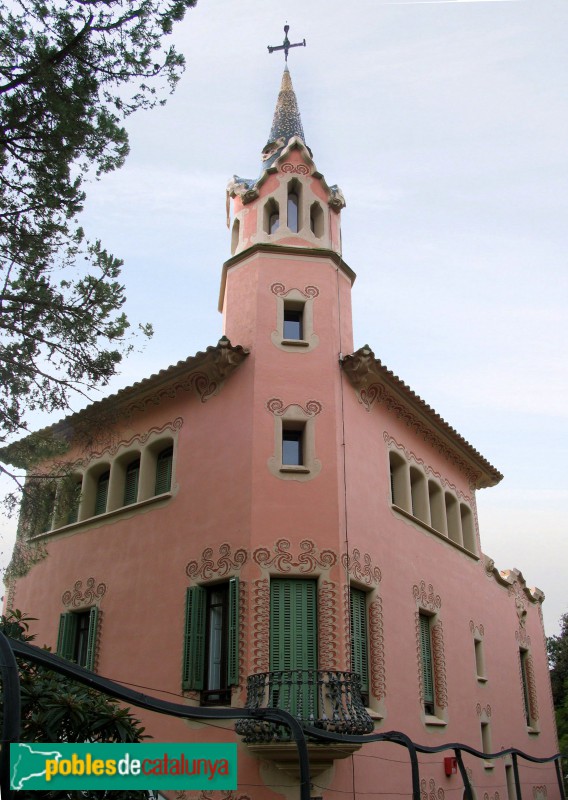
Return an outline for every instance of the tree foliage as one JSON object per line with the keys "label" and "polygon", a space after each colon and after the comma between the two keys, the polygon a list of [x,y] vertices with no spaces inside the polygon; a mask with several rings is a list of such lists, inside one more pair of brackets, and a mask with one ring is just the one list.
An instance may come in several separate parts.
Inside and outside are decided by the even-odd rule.
{"label": "tree foliage", "polygon": [[548,637],[547,643],[553,699],[555,709],[560,748],[560,752],[568,758],[568,612],[561,617],[561,628],[560,635]]}
{"label": "tree foliage", "polygon": [[[66,742],[70,743],[85,742],[111,743],[115,742],[136,743],[145,738],[144,729],[128,708],[121,707],[116,701],[107,698],[102,694],[42,667],[20,659],[19,664],[22,704],[21,708],[22,720],[21,742]],[[108,797],[114,800],[146,800],[150,793],[143,791],[84,792],[76,791],[64,791],[50,792],[34,791],[34,800],[95,800]],[[1,616],[0,629],[10,637],[25,641],[32,641],[35,637],[29,634],[29,623],[33,619],[15,609]]]}
{"label": "tree foliage", "polygon": [[78,220],[85,197],[85,181],[122,166],[128,151],[128,137],[122,121],[132,112],[163,101],[164,90],[173,90],[183,68],[183,58],[171,47],[164,47],[163,40],[195,0],[0,0],[0,387],[0,441],[25,429],[27,409],[67,410],[74,388],[83,391],[109,380],[128,346],[124,337],[129,324],[122,310],[126,293],[120,281],[121,261],[107,252],[99,242],[87,240]]}

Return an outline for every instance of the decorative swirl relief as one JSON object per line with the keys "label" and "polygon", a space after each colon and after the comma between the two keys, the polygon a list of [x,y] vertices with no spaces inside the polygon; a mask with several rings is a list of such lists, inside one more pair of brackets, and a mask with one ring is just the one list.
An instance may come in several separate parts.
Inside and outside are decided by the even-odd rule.
{"label": "decorative swirl relief", "polygon": [[371,604],[369,608],[369,627],[370,649],[371,687],[373,696],[378,700],[385,698],[386,694],[385,659],[384,646],[383,619],[382,603],[381,598],[377,597]]}
{"label": "decorative swirl relief", "polygon": [[75,582],[73,589],[65,591],[62,596],[62,603],[68,607],[78,608],[84,606],[92,605],[100,601],[106,592],[106,584],[100,583],[95,586],[96,580],[92,577],[87,580],[84,592],[82,590],[82,581]]}
{"label": "decorative swirl relief", "polygon": [[425,581],[421,581],[419,585],[414,585],[412,591],[416,602],[422,607],[435,613],[441,608],[442,602],[440,596],[435,594],[432,584],[429,584],[427,588]]}
{"label": "decorative swirl relief", "polygon": [[492,715],[492,709],[490,704],[484,707],[483,708],[479,702],[476,706],[476,711],[477,715],[481,717],[482,715],[490,719]]}
{"label": "decorative swirl relief", "polygon": [[322,411],[322,405],[319,401],[313,400],[308,400],[304,407],[297,403],[291,403],[285,406],[282,400],[278,398],[272,398],[266,402],[266,406],[267,410],[277,416],[283,416],[290,407],[295,406],[301,409],[307,417],[312,417],[316,416]]}
{"label": "decorative swirl relief", "polygon": [[151,428],[143,434],[136,434],[129,439],[122,439],[118,441],[114,441],[107,445],[99,451],[93,451],[89,453],[88,459],[79,463],[84,466],[89,461],[102,457],[106,452],[113,457],[120,449],[129,447],[136,442],[141,445],[145,444],[152,435],[158,435],[168,430],[173,431],[179,431],[183,425],[183,420],[180,416],[171,421],[161,426],[155,426]]}
{"label": "decorative swirl relief", "polygon": [[441,620],[431,627],[432,647],[432,654],[434,670],[435,688],[436,707],[440,709],[446,709],[448,705],[447,687],[445,661],[445,657],[442,622]]}
{"label": "decorative swirl relief", "polygon": [[313,540],[305,539],[300,542],[300,552],[295,560],[290,552],[291,542],[286,539],[279,539],[275,544],[272,552],[266,547],[257,548],[253,553],[253,560],[262,568],[267,569],[271,568],[281,572],[290,572],[291,568],[296,569],[303,573],[312,572],[318,567],[324,570],[329,570],[337,563],[337,555],[332,550],[323,550],[319,552]]}
{"label": "decorative swirl relief", "polygon": [[473,620],[470,620],[469,625],[469,626],[471,633],[475,635],[476,633],[481,637],[485,636],[484,635],[484,626],[481,624],[476,625]]}
{"label": "decorative swirl relief", "polygon": [[320,585],[318,593],[318,621],[319,625],[318,634],[319,669],[338,670],[337,639],[338,626],[337,621],[338,612],[336,583],[324,579]]}
{"label": "decorative swirl relief", "polygon": [[292,287],[287,290],[284,284],[277,282],[270,286],[272,293],[279,296],[284,296],[292,291],[297,291],[304,295],[307,298],[314,298],[319,296],[319,290],[316,286],[310,285],[307,286],[302,290],[296,287]]}
{"label": "decorative swirl relief", "polygon": [[253,607],[252,612],[253,627],[252,636],[253,667],[251,671],[255,674],[269,671],[270,631],[269,627],[270,613],[270,586],[267,577],[254,581],[253,598],[252,603]]}
{"label": "decorative swirl relief", "polygon": [[436,788],[436,784],[435,780],[431,778],[427,783],[427,779],[422,779],[420,785],[420,796],[421,800],[444,800],[445,794],[443,788]]}
{"label": "decorative swirl relief", "polygon": [[290,162],[286,162],[281,165],[280,169],[282,173],[289,174],[297,174],[301,175],[306,176],[310,174],[310,170],[308,166],[304,164],[299,164],[295,165]]}
{"label": "decorative swirl relief", "polygon": [[491,795],[487,792],[485,792],[483,796],[483,800],[500,800],[500,796],[498,791],[495,792],[495,793]]}
{"label": "decorative swirl relief", "polygon": [[231,547],[227,542],[219,546],[219,556],[216,563],[213,559],[213,549],[209,547],[203,550],[200,563],[193,560],[186,565],[186,573],[189,578],[194,580],[198,578],[208,580],[214,577],[224,577],[230,573],[239,571],[246,562],[248,557],[247,551],[242,548],[237,549],[231,558]]}
{"label": "decorative swirl relief", "polygon": [[381,571],[379,567],[373,567],[371,557],[367,552],[363,556],[363,566],[361,563],[361,552],[356,548],[354,548],[351,556],[347,553],[342,554],[341,558],[341,562],[345,570],[355,579],[369,585],[373,584],[378,585],[381,580]]}
{"label": "decorative swirl relief", "polygon": [[546,800],[547,796],[547,785],[534,785],[533,788],[533,800]]}

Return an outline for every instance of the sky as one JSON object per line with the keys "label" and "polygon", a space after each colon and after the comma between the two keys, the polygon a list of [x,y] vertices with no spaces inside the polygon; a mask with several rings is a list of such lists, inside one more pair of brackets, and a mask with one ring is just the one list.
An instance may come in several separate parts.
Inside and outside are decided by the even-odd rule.
{"label": "sky", "polygon": [[[344,259],[358,275],[352,294],[356,349],[367,342],[384,362],[506,476],[499,486],[477,492],[482,547],[500,569],[520,568],[527,582],[545,591],[544,616],[547,634],[558,633],[560,615],[568,611],[568,433],[568,313],[568,3],[564,0],[355,0],[351,3],[334,0],[200,0],[171,37],[188,62],[186,71],[167,105],[128,118],[131,152],[124,168],[90,185],[83,220],[86,233],[123,259],[130,320],[154,323],[154,339],[130,356],[104,396],[217,342],[223,332],[217,306],[222,263],[230,256],[230,236],[225,223],[225,187],[234,173],[252,179],[260,173],[260,153],[268,138],[283,67],[282,53],[268,54],[267,45],[281,44],[286,21],[292,43],[306,38],[307,47],[290,50],[289,63],[308,145],[328,184],[339,183],[348,204],[342,215]],[[15,520],[0,520],[3,558],[9,553]]]}

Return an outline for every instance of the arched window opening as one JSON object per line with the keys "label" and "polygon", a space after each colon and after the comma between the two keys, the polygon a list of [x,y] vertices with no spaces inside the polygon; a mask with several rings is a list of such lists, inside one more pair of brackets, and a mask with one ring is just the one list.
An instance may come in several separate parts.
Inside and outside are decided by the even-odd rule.
{"label": "arched window opening", "polygon": [[264,232],[269,235],[275,233],[279,227],[279,206],[277,202],[274,198],[270,198],[264,207]]}
{"label": "arched window opening", "polygon": [[138,492],[140,472],[140,458],[138,458],[127,465],[125,478],[124,491],[123,505],[130,505],[136,503],[138,498]]}
{"label": "arched window opening", "polygon": [[110,471],[108,470],[100,475],[97,482],[95,501],[94,516],[102,514],[106,512],[110,477]]}
{"label": "arched window opening", "polygon": [[413,466],[410,470],[411,500],[412,514],[419,519],[429,524],[429,519],[428,496],[425,476],[419,469]]}
{"label": "arched window opening", "polygon": [[410,510],[410,496],[407,465],[405,460],[392,450],[389,454],[391,500],[392,504],[397,506],[405,510]]}
{"label": "arched window opening", "polygon": [[173,459],[173,447],[170,446],[159,452],[156,463],[156,468],[155,495],[163,494],[171,490],[172,471]]}
{"label": "arched window opening", "polygon": [[462,503],[460,507],[461,524],[462,528],[463,546],[471,552],[476,552],[475,541],[475,534],[473,520],[473,516],[470,508],[466,505]]}
{"label": "arched window opening", "polygon": [[457,544],[462,545],[463,543],[461,532],[461,521],[458,503],[455,497],[447,491],[445,495],[446,515],[448,537]]}
{"label": "arched window opening", "polygon": [[310,211],[310,228],[312,232],[316,237],[321,238],[324,232],[324,216],[322,207],[318,202],[314,202],[311,206]]}
{"label": "arched window opening", "polygon": [[428,483],[429,505],[430,505],[431,527],[443,534],[447,533],[444,498],[441,487],[435,481],[431,480]]}
{"label": "arched window opening", "polygon": [[295,233],[299,232],[301,226],[300,222],[301,218],[300,208],[301,188],[301,184],[296,180],[292,180],[288,185],[287,216],[287,226],[291,232]]}
{"label": "arched window opening", "polygon": [[240,221],[237,219],[235,219],[233,224],[231,240],[231,254],[235,253],[239,243],[240,229]]}

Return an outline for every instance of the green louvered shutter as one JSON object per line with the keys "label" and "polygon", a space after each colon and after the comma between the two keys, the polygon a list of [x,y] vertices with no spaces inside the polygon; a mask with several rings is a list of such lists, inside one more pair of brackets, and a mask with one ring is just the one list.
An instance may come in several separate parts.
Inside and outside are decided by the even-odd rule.
{"label": "green louvered shutter", "polygon": [[98,635],[99,609],[96,605],[90,608],[89,617],[89,624],[86,661],[85,666],[89,670],[94,671],[95,666],[97,639]]}
{"label": "green louvered shutter", "polygon": [[70,612],[60,614],[60,619],[57,646],[57,655],[72,661],[76,635],[77,623],[77,616]]}
{"label": "green louvered shutter", "polygon": [[[317,670],[317,589],[315,581],[290,580],[273,580],[271,584],[270,669],[274,671],[289,670]],[[308,718],[308,686],[306,682],[301,689],[296,683],[289,684],[284,682],[279,689],[273,690],[271,705],[288,709],[299,717]],[[304,674],[304,680],[308,677]]]}
{"label": "green louvered shutter", "polygon": [[109,485],[110,472],[108,471],[100,476],[98,480],[96,494],[94,516],[99,515],[106,512],[107,501]]}
{"label": "green louvered shutter", "polygon": [[200,586],[195,586],[187,588],[186,599],[185,628],[182,679],[182,689],[187,690],[200,690],[204,689],[205,655],[206,611],[206,590]]}
{"label": "green louvered shutter", "polygon": [[368,694],[369,688],[369,675],[368,652],[366,599],[366,595],[363,591],[351,588],[350,595],[351,659],[351,669],[361,677],[361,690],[363,694]]}
{"label": "green louvered shutter", "polygon": [[171,487],[173,454],[173,447],[169,447],[159,453],[156,465],[155,496],[170,491]]}
{"label": "green louvered shutter", "polygon": [[137,460],[129,464],[126,471],[123,505],[129,505],[137,502],[138,496],[138,491],[140,468],[140,459]]}
{"label": "green louvered shutter", "polygon": [[229,638],[227,660],[227,686],[237,685],[239,681],[239,581],[238,577],[234,577],[229,580],[229,606],[228,613],[229,617],[228,622]]}
{"label": "green louvered shutter", "polygon": [[71,488],[69,492],[69,504],[66,523],[68,524],[72,524],[78,521],[78,515],[81,496],[82,488],[82,482],[78,480]]}
{"label": "green louvered shutter", "polygon": [[422,666],[423,684],[424,700],[425,706],[434,706],[434,680],[431,643],[430,622],[430,618],[424,614],[419,614],[420,624],[420,639]]}

